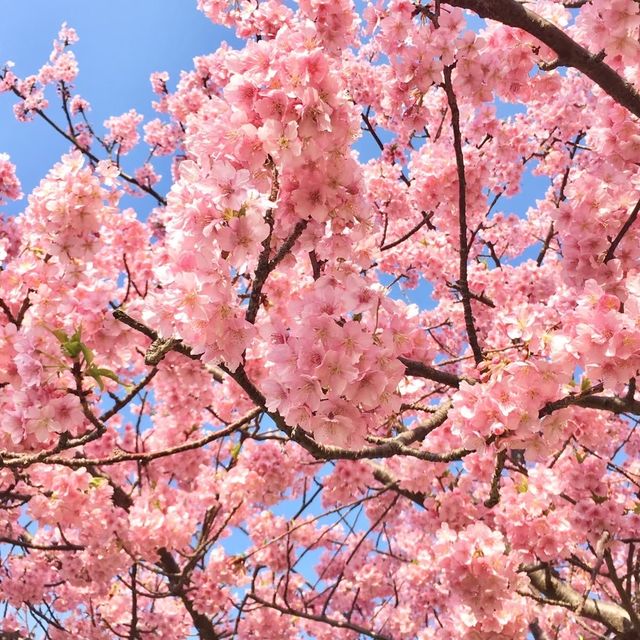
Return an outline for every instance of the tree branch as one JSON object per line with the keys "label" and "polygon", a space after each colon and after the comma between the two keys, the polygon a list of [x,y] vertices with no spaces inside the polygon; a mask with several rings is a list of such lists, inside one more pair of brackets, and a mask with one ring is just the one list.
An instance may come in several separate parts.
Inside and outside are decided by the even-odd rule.
{"label": "tree branch", "polygon": [[297,616],[309,620],[329,625],[331,627],[350,630],[358,634],[366,636],[374,640],[391,640],[390,636],[382,635],[359,625],[346,620],[337,620],[324,615],[316,615],[303,611],[295,610],[287,606],[282,606],[273,601],[268,601],[262,598],[253,592],[247,595],[256,602],[266,607],[274,609],[285,615]]}
{"label": "tree branch", "polygon": [[[42,109],[29,109],[50,125],[55,131],[69,142],[92,162],[96,165],[100,160],[91,150],[81,145],[73,134],[67,132],[48,116]],[[135,186],[153,197],[161,205],[166,206],[166,199],[157,192],[151,187],[140,183],[136,178],[121,170],[118,165],[119,176],[127,182]],[[9,90],[22,100],[26,100],[26,97],[18,90],[16,86],[12,86]],[[0,73],[0,80],[4,77]]]}
{"label": "tree branch", "polygon": [[609,630],[617,632],[624,632],[632,629],[631,620],[627,611],[622,607],[614,603],[589,598],[583,603],[583,596],[577,591],[558,577],[556,572],[549,567],[542,567],[538,565],[534,567],[524,567],[523,569],[527,574],[532,584],[545,598],[553,601],[553,603],[576,612],[582,605],[582,615],[606,626]]}
{"label": "tree branch", "polygon": [[557,66],[573,67],[582,72],[619,104],[623,106],[636,116],[640,117],[640,94],[633,85],[629,83],[604,62],[602,55],[592,53],[576,42],[563,31],[516,0],[445,0],[449,5],[471,10],[483,18],[489,18],[511,27],[522,29],[542,42],[557,54]]}
{"label": "tree branch", "polygon": [[402,236],[394,241],[387,243],[380,247],[380,251],[385,251],[395,247],[401,244],[407,240],[411,237],[425,225],[429,224],[433,216],[432,212],[428,213],[422,210],[422,217],[421,221],[410,230]]}
{"label": "tree branch", "polygon": [[454,374],[439,370],[435,368],[422,363],[418,361],[403,357],[399,357],[400,362],[405,365],[406,369],[405,374],[409,376],[425,378],[444,385],[454,388],[459,388],[460,383],[463,379]]}
{"label": "tree branch", "polygon": [[464,158],[460,125],[460,115],[457,101],[452,83],[452,66],[447,66],[444,70],[444,86],[451,114],[451,123],[453,135],[458,178],[459,216],[459,286],[464,311],[465,325],[469,342],[476,364],[480,364],[484,358],[479,342],[474,322],[468,279],[468,267],[469,245],[467,239],[467,224],[466,183]]}
{"label": "tree branch", "polygon": [[634,208],[616,236],[612,241],[605,255],[604,260],[605,264],[615,257],[615,251],[622,240],[637,218],[640,211],[640,201],[639,199]]}
{"label": "tree branch", "polygon": [[180,576],[181,574],[179,566],[169,551],[165,548],[162,548],[157,551],[160,558],[159,566],[165,571],[169,581],[169,585],[174,595],[178,596],[189,614],[201,640],[221,640],[221,637],[216,631],[211,619],[207,616],[197,611],[193,603],[185,592],[180,582]]}
{"label": "tree branch", "polygon": [[500,499],[500,479],[506,463],[507,455],[507,450],[505,449],[498,452],[494,473],[492,478],[489,496],[483,505],[488,508],[492,508],[497,505]]}
{"label": "tree branch", "polygon": [[73,468],[79,468],[89,466],[105,466],[130,461],[148,462],[199,448],[227,436],[240,429],[263,411],[262,407],[256,407],[239,419],[226,427],[197,440],[191,441],[166,449],[150,452],[122,452],[106,458],[71,458],[63,457],[38,459],[40,463],[56,464]]}

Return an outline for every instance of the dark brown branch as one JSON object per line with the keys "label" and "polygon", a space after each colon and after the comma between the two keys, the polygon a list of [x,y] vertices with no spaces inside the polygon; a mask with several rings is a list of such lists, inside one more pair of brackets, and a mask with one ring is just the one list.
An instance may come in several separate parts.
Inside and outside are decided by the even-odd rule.
{"label": "dark brown branch", "polygon": [[529,630],[534,640],[547,640],[545,635],[537,620],[533,620],[529,625]]}
{"label": "dark brown branch", "polygon": [[[317,459],[331,460],[342,459],[352,460],[386,458],[398,455],[405,455],[431,462],[447,463],[461,459],[470,454],[471,450],[461,448],[445,453],[436,453],[419,449],[414,449],[406,445],[400,437],[386,440],[378,446],[365,447],[353,450],[317,443],[313,437],[302,429],[290,427],[279,413],[267,411],[265,397],[249,378],[242,366],[232,372],[223,365],[219,368],[230,377],[243,389],[258,408],[265,411],[274,422],[278,428],[303,447]],[[154,340],[157,336],[156,332],[135,320],[119,309],[113,311],[114,317]],[[200,359],[200,355],[193,355],[190,348],[179,341],[173,348],[187,354],[189,358]]]}
{"label": "dark brown branch", "polygon": [[433,216],[433,213],[428,213],[422,210],[422,220],[409,231],[399,238],[391,242],[380,247],[380,251],[385,251],[395,247],[401,244],[407,240],[420,230],[423,226],[428,225],[430,221]]}
{"label": "dark brown branch", "polygon": [[613,558],[609,549],[604,550],[604,558],[608,571],[609,577],[614,586],[623,605],[631,620],[634,631],[640,636],[640,619],[635,610],[635,606],[630,594],[626,591],[622,582],[618,576]]}
{"label": "dark brown branch", "polygon": [[604,257],[604,263],[606,263],[615,257],[615,251],[622,240],[637,218],[640,211],[640,201],[639,199],[634,208],[616,236],[612,241]]}
{"label": "dark brown branch", "polygon": [[429,420],[412,429],[409,429],[396,437],[395,440],[399,441],[402,445],[408,446],[416,442],[421,442],[433,431],[444,424],[448,417],[448,413],[451,406],[451,402],[445,402],[433,413]]}
{"label": "dark brown branch", "polygon": [[604,387],[602,383],[600,383],[578,394],[571,394],[558,400],[546,403],[539,411],[539,419],[556,411],[573,405],[579,405],[588,398],[593,397],[593,394],[601,392]]}
{"label": "dark brown branch", "polygon": [[582,72],[601,88],[618,103],[640,118],[640,94],[633,85],[629,83],[604,62],[601,55],[592,53],[576,42],[563,31],[550,22],[528,9],[526,5],[514,0],[447,0],[447,4],[470,10],[482,17],[498,21],[508,26],[521,29],[532,35],[553,50],[557,56],[557,66],[573,67]]}
{"label": "dark brown branch", "polygon": [[459,216],[459,250],[460,254],[459,267],[459,284],[464,312],[465,325],[469,342],[476,364],[480,364],[484,358],[479,342],[474,322],[468,280],[468,267],[469,245],[467,240],[466,197],[466,183],[464,157],[462,146],[462,140],[460,126],[460,115],[457,101],[452,82],[452,66],[447,66],[444,70],[444,86],[451,114],[451,123],[453,134],[458,180]]}
{"label": "dark brown branch", "polygon": [[221,640],[221,636],[216,631],[211,619],[197,610],[180,583],[180,576],[181,574],[179,566],[169,551],[165,548],[160,548],[157,553],[161,560],[158,564],[166,573],[172,593],[179,597],[190,616],[194,626],[201,640]]}
{"label": "dark brown branch", "polygon": [[99,420],[103,423],[107,421],[131,402],[151,381],[157,373],[158,369],[154,367],[126,396],[121,399],[116,401],[113,406],[99,417]]}
{"label": "dark brown branch", "polygon": [[[159,339],[159,335],[157,332],[131,317],[121,309],[115,309],[112,313],[115,319],[143,334],[150,338],[153,342]],[[174,340],[171,346],[171,350],[178,352],[193,360],[200,360],[200,355],[192,353],[191,349],[178,340]]]}
{"label": "dark brown branch", "polygon": [[285,258],[308,225],[308,220],[300,220],[295,226],[292,232],[282,245],[276,254],[269,263],[269,271],[273,271],[280,262]]}
{"label": "dark brown branch", "polygon": [[[490,256],[494,263],[497,268],[502,269],[502,266],[500,258],[496,252],[494,243],[490,241],[485,241],[485,244],[489,250]],[[492,303],[494,307],[496,305]]]}
{"label": "dark brown branch", "polygon": [[16,326],[19,330],[24,319],[25,315],[31,304],[29,295],[33,290],[30,289],[23,300],[17,314],[14,316],[9,306],[0,297],[0,308],[5,314],[10,322]]}
{"label": "dark brown branch", "polygon": [[[369,108],[366,113],[362,113],[361,117],[365,124],[366,128],[373,138],[380,150],[384,151],[385,146],[377,133],[370,120],[369,116],[370,108]],[[400,175],[401,180],[408,186],[410,186],[411,182],[407,176],[401,170]]]}
{"label": "dark brown branch", "polygon": [[[271,245],[274,224],[273,215],[273,209],[271,208],[266,211],[265,220],[269,228],[269,233],[262,243],[262,249],[258,257],[257,265],[255,271],[247,310],[245,316],[247,322],[254,324],[260,307],[262,295],[262,290],[269,275],[277,263],[277,261],[272,268],[270,261]],[[270,161],[273,172],[271,191],[269,198],[270,202],[276,203],[279,191],[278,171],[271,160]],[[287,254],[283,254],[280,260],[286,255]]]}
{"label": "dark brown branch", "polygon": [[322,269],[325,261],[319,261],[316,254],[314,250],[312,250],[308,253],[312,269],[312,272],[314,281],[319,279],[322,274]]}
{"label": "dark brown branch", "polygon": [[444,385],[454,388],[459,388],[460,383],[463,379],[452,373],[445,372],[429,366],[418,361],[412,360],[401,356],[399,359],[406,368],[405,374],[409,376],[425,378]]}
{"label": "dark brown branch", "polygon": [[18,539],[14,539],[6,537],[0,537],[0,544],[6,544],[20,547],[25,549],[41,551],[68,551],[72,552],[79,551],[83,551],[86,547],[70,543],[36,544],[32,542],[24,536],[20,536]]}
{"label": "dark brown branch", "polygon": [[[558,193],[554,200],[555,207],[558,208],[566,199],[565,191],[567,186],[570,173],[572,166],[572,162],[576,155],[581,141],[586,135],[585,131],[580,131],[573,142],[566,143],[572,147],[569,156],[569,163],[564,171]],[[551,243],[555,235],[555,230],[553,221],[552,221],[540,251],[536,260],[537,267],[541,266],[548,251]]]}
{"label": "dark brown branch", "polygon": [[426,495],[401,488],[399,481],[389,473],[387,469],[380,465],[372,462],[370,464],[375,479],[385,486],[419,506],[424,508],[424,503],[426,499]]}
{"label": "dark brown branch", "polygon": [[500,499],[500,480],[505,464],[507,457],[507,450],[502,450],[498,452],[494,473],[492,478],[490,491],[488,499],[484,501],[484,506],[488,508],[492,508],[497,505]]}
{"label": "dark brown branch", "polygon": [[[319,443],[303,429],[290,427],[279,413],[266,411],[264,396],[250,380],[243,368],[239,367],[235,372],[226,371],[227,374],[239,384],[256,405],[262,407],[279,429],[319,460],[335,460],[339,459],[354,460],[388,458],[397,455],[404,455],[417,458],[425,461],[447,463],[461,459],[473,452],[466,449],[458,449],[445,453],[435,453],[419,449],[415,449],[407,445],[405,441],[416,442],[417,438],[413,440],[405,433],[395,438],[380,440],[380,445],[353,449],[348,449]],[[423,438],[431,430],[440,425],[436,424],[433,428],[426,426]],[[441,418],[434,415],[434,424]]]}
{"label": "dark brown branch", "polygon": [[137,598],[138,594],[137,589],[137,563],[134,562],[131,568],[130,577],[131,575],[131,618],[129,636],[128,640],[140,640],[140,634],[138,630],[138,607]]}
{"label": "dark brown branch", "polygon": [[552,240],[555,235],[555,231],[553,221],[550,226],[544,241],[541,249],[537,257],[536,262],[538,267],[542,266],[543,261],[550,246]]}
{"label": "dark brown branch", "polygon": [[[54,129],[54,130],[68,141],[96,165],[100,159],[87,148],[82,146],[72,134],[66,132],[56,123],[41,109],[30,109],[35,113]],[[123,171],[118,166],[119,172],[119,176],[127,182],[135,186],[153,197],[161,205],[166,206],[166,199],[149,186],[142,184],[135,178]],[[20,99],[25,100],[27,97],[22,95],[15,86],[10,89]]]}
{"label": "dark brown branch", "polygon": [[13,314],[10,308],[5,302],[4,300],[0,298],[0,307],[7,317],[9,321],[10,322],[15,325],[16,323],[16,319]]}
{"label": "dark brown branch", "polygon": [[89,466],[105,466],[130,461],[148,462],[203,447],[210,443],[230,435],[243,427],[262,412],[262,408],[256,407],[239,419],[223,429],[219,430],[197,440],[189,441],[171,448],[150,452],[120,452],[110,457],[93,459],[81,458],[54,458],[48,457],[39,461],[51,464],[57,464],[74,468],[79,468]]}
{"label": "dark brown branch", "polygon": [[628,395],[623,398],[616,396],[601,396],[595,394],[603,390],[603,385],[600,383],[590,389],[580,394],[570,395],[553,402],[548,403],[541,408],[539,412],[539,417],[541,418],[552,413],[557,410],[565,408],[569,406],[577,406],[581,407],[607,411],[617,414],[629,413],[635,415],[640,415],[640,401],[636,400]]}
{"label": "dark brown branch", "polygon": [[[495,308],[496,306],[494,302],[483,292],[479,294],[473,292],[469,290],[468,295],[470,299],[475,300],[491,308]],[[462,293],[462,288],[459,282],[448,284],[451,288]],[[497,262],[496,263],[499,267],[500,263],[496,255]]]}
{"label": "dark brown branch", "polygon": [[[270,254],[271,232],[262,244],[263,248],[258,260],[246,315],[247,321],[254,324],[261,302],[262,290],[269,275],[289,253],[295,243],[308,225],[308,220],[300,220],[295,226],[292,232],[282,245],[274,257],[269,259]],[[277,192],[272,194],[274,201],[277,196]]]}

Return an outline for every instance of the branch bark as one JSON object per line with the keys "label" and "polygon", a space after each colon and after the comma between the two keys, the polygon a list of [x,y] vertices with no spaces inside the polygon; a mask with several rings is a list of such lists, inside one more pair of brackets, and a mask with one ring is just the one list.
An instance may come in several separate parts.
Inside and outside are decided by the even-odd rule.
{"label": "branch bark", "polygon": [[615,252],[618,246],[637,218],[640,211],[640,201],[639,199],[634,208],[625,222],[614,239],[612,240],[604,258],[604,264],[615,257]]}
{"label": "branch bark", "polygon": [[604,62],[602,54],[594,54],[576,42],[561,29],[515,0],[447,0],[447,4],[473,11],[481,17],[491,19],[512,27],[522,29],[542,42],[554,51],[558,57],[555,66],[572,67],[582,72],[619,104],[640,118],[640,94],[637,89],[618,74]]}
{"label": "branch bark", "polygon": [[459,218],[459,289],[461,294],[466,330],[470,346],[474,356],[475,364],[479,364],[485,359],[479,343],[474,321],[467,272],[468,267],[469,245],[467,238],[467,217],[466,188],[465,167],[460,126],[460,115],[457,101],[452,82],[452,66],[447,66],[444,70],[444,86],[450,110],[458,178]]}
{"label": "branch bark", "polygon": [[406,368],[405,374],[411,376],[425,378],[444,385],[458,389],[462,380],[463,379],[454,374],[442,371],[417,361],[404,357],[398,358]]}
{"label": "branch bark", "polygon": [[583,596],[569,585],[560,579],[551,568],[538,566],[524,569],[536,590],[554,603],[576,612],[582,605],[582,615],[604,625],[611,631],[618,633],[632,630],[631,618],[625,609],[614,603],[589,598],[583,603]]}

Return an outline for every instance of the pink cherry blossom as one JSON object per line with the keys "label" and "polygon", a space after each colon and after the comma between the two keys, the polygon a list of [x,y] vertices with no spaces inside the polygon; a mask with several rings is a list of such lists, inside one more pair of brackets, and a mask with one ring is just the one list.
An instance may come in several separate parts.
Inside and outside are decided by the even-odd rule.
{"label": "pink cherry blossom", "polygon": [[[376,0],[367,6],[347,0],[197,1],[205,17],[229,29],[234,38],[201,55],[172,82],[164,71],[150,74],[154,115],[147,119],[133,104],[96,127],[90,104],[74,87],[81,62],[75,30],[64,24],[39,70],[22,77],[11,62],[0,67],[0,99],[12,103],[18,120],[41,120],[70,147],[30,192],[20,213],[0,216],[0,472],[1,636],[9,638],[183,638],[501,640],[636,637],[640,632],[638,592],[640,299],[640,99],[640,14],[633,0],[511,2]],[[0,205],[20,198],[22,170],[0,152]]]}

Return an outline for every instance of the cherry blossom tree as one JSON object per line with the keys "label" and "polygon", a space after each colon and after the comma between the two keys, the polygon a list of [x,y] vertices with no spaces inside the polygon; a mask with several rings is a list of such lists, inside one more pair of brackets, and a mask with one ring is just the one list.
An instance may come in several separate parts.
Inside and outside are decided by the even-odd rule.
{"label": "cherry blossom tree", "polygon": [[[29,196],[20,215],[0,217],[0,590],[3,607],[1,639],[354,639],[555,640],[640,638],[640,404],[635,388],[640,356],[640,5],[635,0],[378,0],[364,7],[347,0],[199,0],[199,7],[213,22],[230,27],[244,43],[197,58],[176,84],[160,71],[150,78],[158,117],[146,122],[135,110],[93,123],[89,101],[76,93],[75,30],[63,25],[49,61],[33,76],[18,77],[9,64],[0,72],[0,89],[20,120],[43,119],[70,147]],[[547,181],[546,192],[518,216],[509,202],[532,173]],[[21,186],[9,157],[0,153],[1,203],[21,197]],[[169,192],[159,192],[158,157],[173,158]],[[138,214],[132,195],[154,202],[150,216]],[[370,160],[359,154],[363,139],[380,151]],[[135,167],[131,151],[147,147],[148,161]]]}

